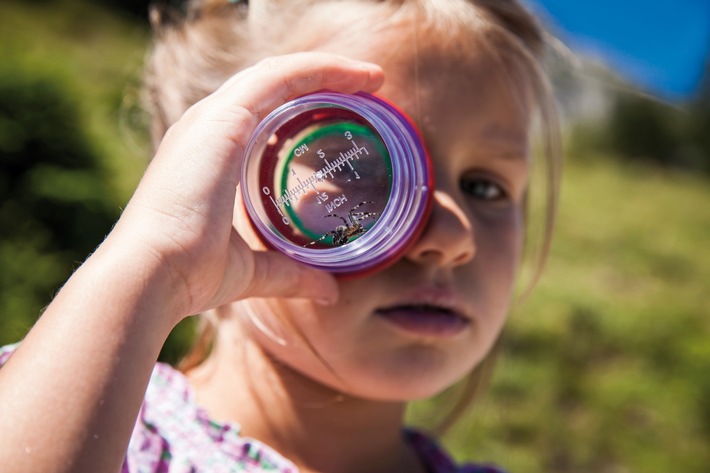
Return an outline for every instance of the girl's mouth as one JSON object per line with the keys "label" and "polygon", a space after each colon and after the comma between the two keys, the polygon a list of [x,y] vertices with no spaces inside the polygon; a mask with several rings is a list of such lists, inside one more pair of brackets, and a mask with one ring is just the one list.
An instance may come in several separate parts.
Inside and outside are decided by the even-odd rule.
{"label": "girl's mouth", "polygon": [[419,304],[403,304],[375,310],[375,314],[395,328],[410,335],[429,338],[451,338],[465,330],[471,322],[469,318],[452,308],[436,305],[423,303]]}

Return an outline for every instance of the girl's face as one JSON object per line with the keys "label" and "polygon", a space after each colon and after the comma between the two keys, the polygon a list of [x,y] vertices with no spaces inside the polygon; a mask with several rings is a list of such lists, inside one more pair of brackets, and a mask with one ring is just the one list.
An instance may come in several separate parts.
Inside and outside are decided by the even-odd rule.
{"label": "girl's face", "polygon": [[522,245],[524,196],[528,179],[528,136],[529,112],[524,87],[487,56],[412,44],[394,49],[385,37],[357,57],[378,63],[385,69],[386,83],[379,93],[400,106],[419,125],[432,158],[436,184],[433,211],[422,236],[397,263],[387,269],[365,277],[340,282],[341,297],[336,305],[324,308],[309,301],[295,300],[261,301],[253,306],[262,322],[287,342],[283,346],[258,330],[251,331],[263,348],[296,372],[352,396],[383,400],[410,400],[433,395],[454,383],[478,364],[490,350],[505,323]]}

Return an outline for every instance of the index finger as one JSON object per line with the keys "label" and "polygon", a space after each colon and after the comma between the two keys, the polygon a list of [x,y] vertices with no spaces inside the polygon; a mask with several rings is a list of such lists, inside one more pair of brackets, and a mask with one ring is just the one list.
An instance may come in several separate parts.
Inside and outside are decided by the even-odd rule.
{"label": "index finger", "polygon": [[245,108],[260,120],[276,107],[294,98],[324,89],[345,93],[364,92],[373,92],[380,88],[384,80],[384,73],[378,65],[333,54],[317,52],[304,52],[265,59],[233,76],[220,87],[213,96],[219,96],[223,106],[233,106]]}

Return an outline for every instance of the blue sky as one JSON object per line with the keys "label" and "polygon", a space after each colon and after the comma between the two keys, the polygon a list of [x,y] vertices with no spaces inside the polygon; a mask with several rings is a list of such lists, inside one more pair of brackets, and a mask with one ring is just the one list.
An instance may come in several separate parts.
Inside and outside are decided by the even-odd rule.
{"label": "blue sky", "polygon": [[576,52],[604,58],[613,69],[646,91],[668,99],[682,99],[691,97],[698,89],[710,49],[710,0],[524,0],[536,13],[540,14],[555,35]]}

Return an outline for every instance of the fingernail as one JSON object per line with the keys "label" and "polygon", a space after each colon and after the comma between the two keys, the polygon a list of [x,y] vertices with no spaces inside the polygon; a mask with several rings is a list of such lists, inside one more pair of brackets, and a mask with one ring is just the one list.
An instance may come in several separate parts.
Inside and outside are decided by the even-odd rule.
{"label": "fingernail", "polygon": [[330,306],[334,304],[334,301],[333,301],[329,299],[322,298],[318,298],[314,300],[318,305],[325,306]]}

